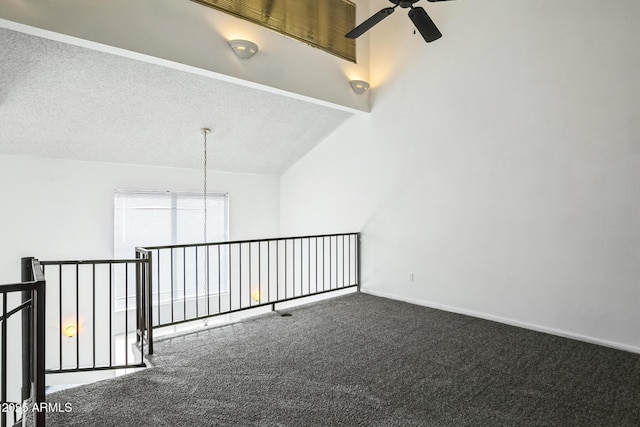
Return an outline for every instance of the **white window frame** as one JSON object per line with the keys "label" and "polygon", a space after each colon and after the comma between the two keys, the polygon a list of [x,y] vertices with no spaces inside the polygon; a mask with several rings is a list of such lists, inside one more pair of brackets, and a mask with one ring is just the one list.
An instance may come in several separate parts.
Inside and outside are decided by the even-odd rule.
{"label": "white window frame", "polygon": [[[198,197],[204,201],[204,194],[195,192],[174,191],[134,190],[114,190],[114,234],[113,247],[114,257],[133,258],[135,251],[131,248],[131,255],[121,253],[118,249],[118,234],[123,232],[123,225],[126,233],[126,224],[119,224],[119,218],[118,209],[123,209],[118,203],[118,198],[136,195],[150,197],[157,196],[159,201],[163,198],[171,197],[171,205],[166,208],[160,207],[156,209],[171,209],[171,241],[147,246],[156,246],[199,243],[204,242],[204,228],[202,237],[196,241],[188,242],[177,242],[178,228],[177,229],[179,196]],[[207,192],[207,202],[212,201],[217,198],[219,203],[221,198],[223,203],[222,215],[223,219],[222,229],[222,235],[217,237],[214,241],[228,241],[229,235],[229,194],[221,192]],[[135,307],[135,289],[130,289],[126,297],[122,280],[115,279],[113,295],[115,311],[125,311],[124,299],[128,296],[128,303],[126,309],[131,309]],[[196,299],[196,287],[186,287],[186,295],[177,296],[173,295],[173,302]],[[172,296],[162,296],[168,292],[162,291],[160,295],[160,304],[169,303]],[[225,279],[222,283],[226,286],[219,291],[223,294],[227,292],[227,271],[221,273]],[[135,283],[135,272],[129,271],[130,276],[128,280],[130,284]],[[218,295],[218,289],[209,289],[209,296]],[[159,292],[156,288],[153,293],[153,301],[157,301]],[[145,246],[144,242],[137,242],[134,246]],[[141,207],[131,209],[154,209]],[[212,216],[208,216],[208,222],[212,220]],[[210,222],[206,227],[211,230]],[[201,299],[204,294],[198,294]],[[175,258],[174,263],[179,262]],[[175,269],[173,275],[177,274]],[[224,254],[225,259],[228,254]]]}

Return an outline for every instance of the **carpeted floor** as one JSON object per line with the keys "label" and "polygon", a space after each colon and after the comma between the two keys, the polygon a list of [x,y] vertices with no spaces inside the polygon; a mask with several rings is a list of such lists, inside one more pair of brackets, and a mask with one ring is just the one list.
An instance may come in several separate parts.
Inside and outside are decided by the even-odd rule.
{"label": "carpeted floor", "polygon": [[482,320],[358,293],[289,310],[290,318],[273,313],[236,324],[157,342],[153,368],[129,375],[51,394],[47,401],[72,404],[72,412],[48,413],[47,425],[108,426],[503,426],[640,426],[640,355],[624,352]]}

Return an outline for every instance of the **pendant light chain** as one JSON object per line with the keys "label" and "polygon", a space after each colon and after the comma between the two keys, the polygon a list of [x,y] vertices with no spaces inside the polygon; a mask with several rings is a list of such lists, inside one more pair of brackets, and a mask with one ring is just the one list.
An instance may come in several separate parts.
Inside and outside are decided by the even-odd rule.
{"label": "pendant light chain", "polygon": [[203,226],[204,241],[206,244],[207,240],[207,168],[208,164],[207,149],[207,135],[209,132],[209,130],[205,128],[202,131],[204,135],[204,175],[203,192],[204,214],[204,228]]}
{"label": "pendant light chain", "polygon": [[[207,128],[202,128],[202,132],[204,136],[204,147],[203,184],[203,208],[204,216],[203,231],[204,243],[207,243],[208,239],[207,232],[207,177],[208,161],[207,150],[207,136],[211,130]],[[205,300],[205,309],[208,314],[209,310],[209,253],[208,246],[205,246],[204,279],[207,298]],[[205,326],[207,325],[207,321],[205,319]]]}

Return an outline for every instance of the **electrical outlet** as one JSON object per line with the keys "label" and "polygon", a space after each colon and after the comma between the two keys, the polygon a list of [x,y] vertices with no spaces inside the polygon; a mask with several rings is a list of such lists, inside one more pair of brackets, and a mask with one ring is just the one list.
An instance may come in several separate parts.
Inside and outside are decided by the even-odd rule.
{"label": "electrical outlet", "polygon": [[414,273],[410,272],[408,275],[408,281],[410,282],[414,282]]}

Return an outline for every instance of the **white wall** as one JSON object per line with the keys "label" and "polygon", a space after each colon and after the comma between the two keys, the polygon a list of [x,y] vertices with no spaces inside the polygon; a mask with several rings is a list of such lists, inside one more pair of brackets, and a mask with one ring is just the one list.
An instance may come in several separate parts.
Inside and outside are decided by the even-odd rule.
{"label": "white wall", "polygon": [[[411,23],[404,13],[396,13],[371,32],[372,114],[354,117],[281,177],[281,233],[288,234],[362,230],[363,287],[367,291],[561,334],[640,352],[640,285],[640,146],[637,139],[640,134],[640,52],[635,18],[640,12],[640,2],[620,0],[603,4],[594,0],[526,1],[493,0],[481,2],[449,2],[424,5],[445,36],[429,46],[411,32]],[[385,7],[386,1],[375,0],[370,10]],[[408,272],[414,272],[416,282],[408,283]]]}
{"label": "white wall", "polygon": [[[187,0],[111,0],[103,3],[90,0],[8,0],[0,3],[0,21],[0,26],[127,56],[174,66],[188,71],[195,66],[197,72],[271,91],[283,91],[292,95],[340,106],[350,111],[369,111],[369,95],[356,96],[349,86],[349,80],[356,79],[369,80],[368,38],[357,41],[357,64],[342,59],[246,21]],[[260,48],[260,52],[250,60],[240,60],[229,47],[228,40],[238,38],[254,41]],[[356,0],[358,7],[358,22],[368,14],[367,0]],[[17,23],[58,33],[57,35],[15,26],[11,23]],[[128,51],[115,50],[108,46]]]}
{"label": "white wall", "polygon": [[[113,258],[113,189],[134,189],[202,192],[203,171],[199,170],[170,168],[50,159],[21,156],[0,155],[0,193],[2,200],[0,215],[0,283],[14,283],[20,281],[20,257],[34,256],[43,260],[103,259]],[[208,190],[229,193],[229,212],[230,240],[279,236],[279,181],[277,176],[224,173],[208,171]],[[60,331],[55,310],[47,321],[48,340],[48,366],[57,367],[58,337]],[[82,383],[97,378],[93,373],[72,376],[47,376],[47,383]],[[83,338],[82,363],[90,363],[91,318],[80,318],[87,331]],[[66,367],[76,359],[67,356],[76,350],[72,339],[63,336]],[[98,344],[103,350],[109,342],[102,322],[98,330]],[[9,376],[10,393],[18,393],[19,375]],[[11,352],[12,366],[19,366],[19,346],[13,346]],[[85,317],[90,313],[91,300],[83,300],[80,305]],[[125,328],[118,325],[124,315],[115,312],[114,331],[120,331]],[[104,350],[98,363],[105,363]],[[131,315],[129,326],[134,325],[135,316]],[[55,285],[50,296],[56,299]],[[98,308],[104,312],[105,305],[99,303]],[[104,296],[108,290],[98,289]],[[102,375],[114,375],[109,371]],[[10,328],[12,335],[16,329]]]}
{"label": "white wall", "polygon": [[[0,213],[0,283],[14,282],[20,280],[20,257],[33,256],[43,260],[63,259],[100,259],[113,257],[113,189],[142,189],[147,190],[202,191],[203,172],[199,170],[155,167],[0,155],[0,193],[2,197],[2,209]],[[276,176],[208,172],[208,191],[229,192],[229,219],[231,240],[279,236],[279,182]]]}

